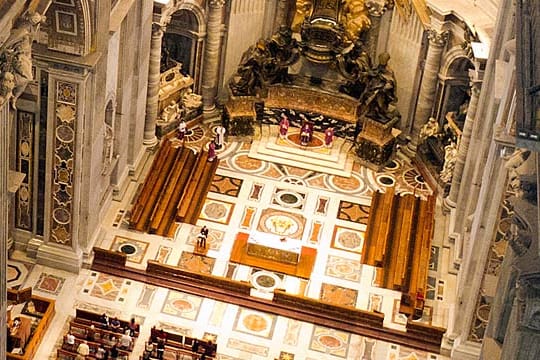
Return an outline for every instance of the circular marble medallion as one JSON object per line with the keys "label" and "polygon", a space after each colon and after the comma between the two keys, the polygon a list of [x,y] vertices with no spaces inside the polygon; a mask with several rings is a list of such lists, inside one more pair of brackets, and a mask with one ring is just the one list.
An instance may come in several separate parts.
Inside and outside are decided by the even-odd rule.
{"label": "circular marble medallion", "polygon": [[175,299],[171,304],[174,308],[183,313],[190,312],[194,310],[194,307],[192,303],[187,300],[183,299]]}
{"label": "circular marble medallion", "polygon": [[353,174],[349,177],[335,176],[331,175],[329,179],[332,186],[338,190],[349,192],[354,192],[358,191],[364,187],[364,184],[362,180]]}
{"label": "circular marble medallion", "polygon": [[325,334],[317,336],[317,340],[322,346],[333,349],[337,349],[342,347],[343,345],[343,341],[339,338],[333,335],[329,334]]}
{"label": "circular marble medallion", "polygon": [[227,209],[226,206],[220,203],[213,202],[208,204],[208,205],[204,207],[204,212],[207,217],[213,219],[220,219],[224,218],[227,213]]}
{"label": "circular marble medallion", "polygon": [[362,239],[359,233],[351,231],[344,231],[339,233],[339,235],[337,239],[338,243],[342,246],[349,249],[355,249],[359,247],[362,243]]}
{"label": "circular marble medallion", "polygon": [[70,222],[70,214],[66,209],[62,208],[57,208],[53,210],[53,217],[55,221],[61,224],[66,224]]}
{"label": "circular marble medallion", "polygon": [[297,193],[292,191],[287,190],[285,191],[279,191],[275,196],[276,201],[281,205],[285,207],[297,207],[303,204],[304,199],[301,195]]}
{"label": "circular marble medallion", "polygon": [[283,182],[295,185],[305,186],[307,185],[304,180],[298,177],[294,176],[287,176],[282,179]]}
{"label": "circular marble medallion", "polygon": [[383,186],[389,187],[394,185],[395,183],[395,179],[387,175],[381,175],[377,177],[377,181]]}
{"label": "circular marble medallion", "polygon": [[73,141],[75,135],[73,129],[70,127],[65,125],[61,125],[57,127],[56,132],[56,137],[61,141],[67,143],[69,143]]}
{"label": "circular marble medallion", "polygon": [[137,250],[136,246],[135,246],[131,244],[122,244],[119,249],[121,252],[127,255],[133,255]]}
{"label": "circular marble medallion", "polygon": [[249,314],[243,318],[242,322],[245,327],[251,331],[260,332],[266,329],[268,325],[268,324],[267,320],[263,317],[257,314]]}
{"label": "circular marble medallion", "polygon": [[277,275],[271,272],[265,271],[258,271],[252,275],[250,281],[253,286],[257,289],[261,291],[270,292],[274,290],[279,284],[281,280]]}
{"label": "circular marble medallion", "polygon": [[400,166],[399,162],[398,162],[395,160],[391,160],[385,167],[384,169],[389,171],[393,171],[397,170]]}

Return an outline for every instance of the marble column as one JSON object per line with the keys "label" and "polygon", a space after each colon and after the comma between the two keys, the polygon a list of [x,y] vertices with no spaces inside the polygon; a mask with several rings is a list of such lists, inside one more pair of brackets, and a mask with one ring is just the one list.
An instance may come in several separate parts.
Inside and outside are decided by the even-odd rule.
{"label": "marble column", "polygon": [[202,96],[203,102],[203,111],[206,117],[211,117],[215,115],[218,80],[219,67],[221,54],[222,27],[223,7],[226,0],[210,0],[208,4],[209,8],[208,16],[206,44],[205,46],[203,72]]}
{"label": "marble column", "polygon": [[448,39],[448,31],[438,32],[436,30],[430,29],[428,32],[429,45],[425,61],[421,84],[414,120],[413,128],[411,136],[412,140],[408,145],[408,150],[412,153],[416,153],[416,149],[418,140],[418,135],[422,126],[427,122],[432,113],[436,90],[437,90],[438,76],[441,60],[441,55]]}
{"label": "marble column", "polygon": [[451,182],[451,186],[449,194],[444,200],[444,205],[448,208],[455,208],[459,192],[462,177],[468,150],[472,134],[472,131],[478,103],[481,86],[481,82],[473,82],[471,89],[471,96],[468,107],[462,135],[460,141],[457,158]]}
{"label": "marble column", "polygon": [[374,0],[365,2],[371,21],[371,26],[368,32],[367,46],[370,57],[376,62],[378,40],[379,36],[381,19],[382,16],[386,10],[386,2],[381,3]]}
{"label": "marble column", "polygon": [[276,12],[274,20],[273,29],[272,33],[276,33],[279,29],[281,25],[287,25],[288,4],[288,0],[277,0]]}
{"label": "marble column", "polygon": [[151,44],[149,60],[149,70],[147,92],[146,112],[145,121],[143,143],[150,146],[157,144],[156,131],[156,121],[158,117],[159,83],[160,85],[160,72],[161,50],[162,45],[163,29],[161,25],[157,23],[152,23],[152,29]]}
{"label": "marble column", "polygon": [[7,268],[8,250],[7,246],[8,242],[8,230],[9,226],[8,219],[8,208],[9,204],[8,183],[9,145],[10,136],[9,131],[10,127],[9,110],[10,103],[7,100],[4,104],[0,104],[0,184],[0,359],[6,359],[6,353],[7,335],[6,331],[7,321],[6,315],[7,305]]}

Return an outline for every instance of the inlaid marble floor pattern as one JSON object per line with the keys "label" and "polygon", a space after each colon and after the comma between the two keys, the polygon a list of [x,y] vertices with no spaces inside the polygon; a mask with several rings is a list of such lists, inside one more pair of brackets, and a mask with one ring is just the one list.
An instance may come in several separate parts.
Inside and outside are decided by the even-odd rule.
{"label": "inlaid marble floor pattern", "polygon": [[[130,231],[126,225],[129,203],[138,185],[132,182],[123,201],[114,202],[103,225],[104,235],[96,246],[122,251],[128,255],[128,266],[143,268],[149,259],[232,279],[250,281],[261,296],[271,296],[272,289],[281,288],[293,293],[359,308],[380,311],[385,314],[385,326],[404,330],[403,320],[396,311],[401,293],[373,286],[374,269],[360,264],[363,241],[371,195],[375,191],[391,186],[402,192],[414,192],[425,195],[431,192],[416,169],[405,163],[395,160],[380,174],[354,163],[351,177],[346,178],[305,169],[249,158],[250,143],[228,143],[220,152],[221,162],[196,226],[181,224],[173,239]],[[36,359],[54,358],[54,349],[69,316],[74,316],[74,306],[85,307],[127,318],[134,316],[142,322],[141,335],[135,345],[134,354],[140,354],[152,325],[199,337],[216,338],[220,360],[274,359],[316,360],[351,359],[381,360],[392,359],[447,359],[442,355],[429,354],[393,344],[261,312],[180,292],[160,288],[84,269],[77,275],[36,265],[24,282],[24,286],[34,286],[42,295],[57,299],[57,315],[52,323],[53,329],[39,350]],[[317,249],[317,257],[310,280],[229,262],[230,251],[239,231],[248,233],[257,230],[301,240],[303,245]],[[210,228],[207,256],[194,254],[195,238],[203,224]],[[213,133],[213,128],[198,127],[190,146],[202,146]],[[430,304],[431,316],[445,308],[435,299]],[[26,260],[16,253],[15,258]]]}

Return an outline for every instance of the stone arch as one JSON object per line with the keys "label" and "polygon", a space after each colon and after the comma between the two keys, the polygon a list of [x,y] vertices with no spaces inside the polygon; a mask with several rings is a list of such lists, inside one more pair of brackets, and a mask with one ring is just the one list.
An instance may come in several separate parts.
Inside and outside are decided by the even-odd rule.
{"label": "stone arch", "polygon": [[460,44],[450,49],[444,56],[439,73],[439,94],[435,113],[437,118],[441,124],[445,122],[446,115],[453,112],[460,123],[464,122],[471,94],[470,91],[470,83],[469,70],[475,70],[474,64]]}
{"label": "stone arch", "polygon": [[162,41],[163,48],[171,47],[169,50],[172,54],[173,59],[183,64],[183,71],[190,74],[194,80],[194,84],[193,89],[196,93],[200,93],[202,81],[202,62],[206,32],[206,18],[205,13],[199,4],[192,0],[179,1],[163,9],[159,22],[165,31]]}
{"label": "stone arch", "polygon": [[48,49],[81,56],[87,55],[90,51],[92,47],[91,13],[88,0],[52,0],[45,13],[46,21],[42,28],[47,34],[47,44]]}

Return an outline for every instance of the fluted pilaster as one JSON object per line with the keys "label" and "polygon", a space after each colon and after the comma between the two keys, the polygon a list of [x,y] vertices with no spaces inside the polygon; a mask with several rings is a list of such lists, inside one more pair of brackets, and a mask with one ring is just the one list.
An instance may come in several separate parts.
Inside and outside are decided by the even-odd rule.
{"label": "fluted pilaster", "polygon": [[276,14],[274,20],[273,29],[272,33],[274,33],[278,31],[281,25],[286,25],[287,21],[288,5],[288,1],[286,0],[278,0],[276,10]]}
{"label": "fluted pilaster", "polygon": [[159,86],[160,82],[160,72],[161,50],[162,45],[163,29],[160,24],[154,23],[152,26],[151,44],[149,60],[149,71],[147,91],[147,97],[145,121],[143,143],[146,145],[153,145],[157,143],[156,132],[156,122],[158,115]]}
{"label": "fluted pilaster", "polygon": [[418,135],[422,126],[427,122],[432,113],[433,105],[436,91],[441,60],[441,55],[448,39],[448,31],[438,32],[431,29],[428,32],[429,45],[424,66],[421,86],[420,90],[414,119],[413,130],[411,136],[412,140],[409,146],[409,150],[415,153],[418,139]]}
{"label": "fluted pilaster", "polygon": [[203,100],[203,110],[205,114],[213,114],[216,106],[215,102],[216,100],[218,80],[219,64],[221,52],[222,27],[223,7],[226,0],[210,0],[208,4],[209,8],[207,28],[207,33],[204,57],[202,94]]}
{"label": "fluted pilaster", "polygon": [[0,108],[0,201],[0,359],[6,359],[6,354],[7,334],[6,330],[7,324],[6,316],[7,306],[7,264],[8,252],[7,248],[8,238],[8,208],[9,204],[8,185],[9,143],[9,131],[10,127],[9,114],[9,102],[5,102]]}
{"label": "fluted pilaster", "polygon": [[473,126],[477,108],[481,86],[481,82],[473,82],[471,89],[471,97],[469,104],[462,134],[459,146],[457,159],[452,177],[451,186],[449,194],[445,199],[444,204],[450,208],[455,208],[461,185],[461,181],[471,138]]}
{"label": "fluted pilaster", "polygon": [[387,1],[382,2],[374,0],[368,0],[365,4],[368,10],[369,15],[371,20],[371,26],[368,33],[367,46],[369,55],[372,59],[376,58],[377,47],[379,35],[380,28],[381,18],[387,9]]}

